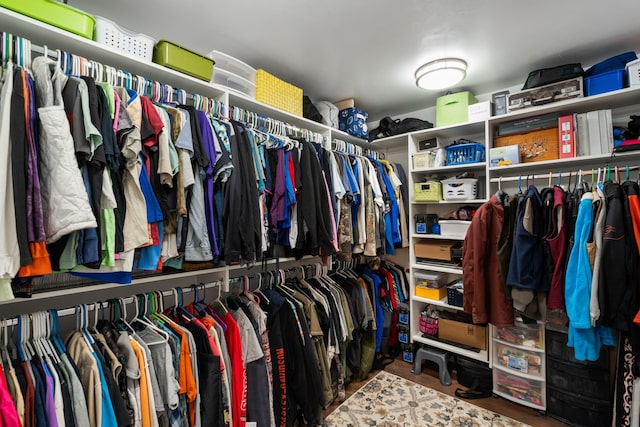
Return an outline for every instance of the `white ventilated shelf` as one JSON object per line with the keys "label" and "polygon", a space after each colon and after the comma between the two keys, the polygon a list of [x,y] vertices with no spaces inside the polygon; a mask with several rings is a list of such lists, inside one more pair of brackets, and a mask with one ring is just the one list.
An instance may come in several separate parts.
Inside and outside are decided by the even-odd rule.
{"label": "white ventilated shelf", "polygon": [[544,348],[540,348],[521,345],[519,345],[500,339],[494,337],[493,340],[498,343],[514,348],[518,349],[523,350],[540,353],[545,353],[545,349]]}
{"label": "white ventilated shelf", "polygon": [[417,296],[415,296],[411,299],[414,301],[420,302],[422,303],[429,304],[453,310],[459,311],[463,310],[463,307],[456,306],[448,304],[446,298],[444,298],[440,300],[436,300]]}
{"label": "white ventilated shelf", "polygon": [[456,274],[460,274],[460,276],[463,272],[461,267],[452,267],[444,266],[436,264],[416,264],[418,263],[412,265],[412,268],[420,270],[434,271],[439,272],[449,273]]}
{"label": "white ventilated shelf", "polygon": [[457,354],[465,356],[472,359],[484,362],[488,362],[489,358],[488,355],[488,351],[484,350],[477,351],[473,351],[440,341],[426,338],[419,334],[413,335],[413,342],[417,342],[435,347],[447,351]]}

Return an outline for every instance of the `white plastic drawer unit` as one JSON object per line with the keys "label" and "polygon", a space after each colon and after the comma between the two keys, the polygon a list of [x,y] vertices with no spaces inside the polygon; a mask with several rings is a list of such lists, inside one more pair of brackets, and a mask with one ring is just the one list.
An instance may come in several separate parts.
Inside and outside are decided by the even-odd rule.
{"label": "white plastic drawer unit", "polygon": [[207,55],[211,58],[214,59],[216,68],[244,79],[248,81],[255,86],[256,78],[256,69],[245,63],[231,56],[221,52],[214,50]]}
{"label": "white plastic drawer unit", "polygon": [[226,87],[232,90],[239,92],[252,98],[255,98],[256,86],[248,80],[222,69],[214,68],[213,79],[213,83]]}
{"label": "white plastic drawer unit", "polygon": [[494,393],[513,401],[532,407],[542,409],[546,409],[545,395],[546,391],[544,382],[536,379],[523,377],[516,374],[511,374],[500,369],[495,368],[499,365],[494,365],[493,373]]}

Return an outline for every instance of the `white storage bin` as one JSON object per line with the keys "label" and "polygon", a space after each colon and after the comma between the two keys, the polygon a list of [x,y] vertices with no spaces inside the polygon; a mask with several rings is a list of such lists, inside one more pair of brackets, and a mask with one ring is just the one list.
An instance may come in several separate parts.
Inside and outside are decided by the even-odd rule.
{"label": "white storage bin", "polygon": [[626,64],[626,67],[628,75],[629,87],[640,86],[640,58],[630,62]]}
{"label": "white storage bin", "polygon": [[248,80],[225,70],[215,67],[213,74],[213,83],[224,86],[230,89],[234,90],[255,99],[256,86]]}
{"label": "white storage bin", "polygon": [[152,61],[153,53],[156,40],[146,35],[132,32],[122,28],[115,23],[105,18],[98,16],[94,16],[95,20],[94,35],[94,40],[99,43],[109,46],[121,51],[143,59],[150,62]]}
{"label": "white storage bin", "polygon": [[440,226],[440,234],[444,236],[461,237],[465,237],[468,229],[471,224],[471,221],[459,220],[439,220],[438,223]]}
{"label": "white storage bin", "polygon": [[245,63],[231,56],[215,50],[213,50],[207,55],[214,60],[216,69],[222,70],[247,80],[255,86],[256,78],[256,69]]}
{"label": "white storage bin", "polygon": [[459,179],[454,178],[450,179],[445,179],[441,181],[442,185],[442,192],[444,200],[466,200],[475,199],[477,196],[477,189],[478,179],[474,178],[461,178]]}

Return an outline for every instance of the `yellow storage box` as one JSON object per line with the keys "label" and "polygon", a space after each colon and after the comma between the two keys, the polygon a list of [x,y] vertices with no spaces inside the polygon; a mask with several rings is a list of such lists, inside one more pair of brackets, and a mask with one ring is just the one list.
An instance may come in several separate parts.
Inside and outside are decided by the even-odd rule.
{"label": "yellow storage box", "polygon": [[292,114],[302,117],[303,113],[303,90],[274,76],[262,69],[258,69],[256,73],[256,100]]}

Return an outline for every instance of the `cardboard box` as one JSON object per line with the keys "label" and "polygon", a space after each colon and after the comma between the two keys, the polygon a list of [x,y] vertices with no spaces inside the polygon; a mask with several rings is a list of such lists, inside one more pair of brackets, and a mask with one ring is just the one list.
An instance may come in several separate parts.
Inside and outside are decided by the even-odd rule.
{"label": "cardboard box", "polygon": [[520,153],[518,145],[511,145],[509,146],[490,148],[490,167],[502,166],[506,166],[520,163]]}
{"label": "cardboard box", "polygon": [[487,350],[487,335],[486,326],[482,326],[460,322],[448,319],[440,318],[438,322],[438,338],[456,343],[465,345],[483,350]]}
{"label": "cardboard box", "polygon": [[415,289],[416,296],[436,300],[441,300],[447,296],[447,288],[443,286],[439,288],[433,288],[418,286],[416,286]]}
{"label": "cardboard box", "polygon": [[441,96],[436,99],[436,127],[440,127],[450,125],[467,122],[468,120],[468,106],[477,103],[476,98],[469,91],[465,91],[442,96]]}
{"label": "cardboard box", "polygon": [[492,107],[491,101],[484,101],[482,102],[478,102],[474,104],[468,105],[468,121],[472,122],[477,121],[485,120],[491,117]]}
{"label": "cardboard box", "polygon": [[526,133],[495,137],[494,142],[494,147],[502,147],[512,145],[519,145],[520,157],[521,162],[525,163],[549,160],[554,160],[559,158],[559,151],[558,128],[556,127]]}
{"label": "cardboard box", "polygon": [[460,242],[450,241],[443,240],[445,241],[435,241],[414,243],[414,254],[416,258],[424,258],[440,260],[449,262],[452,261],[452,249],[455,247],[460,245]]}
{"label": "cardboard box", "polygon": [[353,108],[355,107],[355,103],[353,98],[349,98],[351,99],[341,100],[343,101],[334,102],[334,104],[338,109],[339,110],[343,110],[349,108]]}

